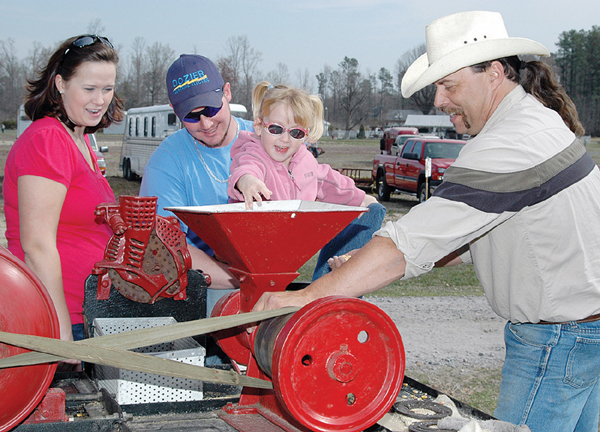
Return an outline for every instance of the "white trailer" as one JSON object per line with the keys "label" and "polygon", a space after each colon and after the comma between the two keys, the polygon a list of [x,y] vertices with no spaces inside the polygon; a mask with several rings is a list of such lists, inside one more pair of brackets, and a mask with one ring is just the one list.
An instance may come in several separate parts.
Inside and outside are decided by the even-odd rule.
{"label": "white trailer", "polygon": [[[138,176],[142,176],[145,167],[151,155],[164,139],[184,127],[169,104],[129,109],[124,123],[125,128],[119,167],[122,171],[124,179],[133,180]],[[236,117],[246,118],[247,110],[243,105],[235,104],[229,104],[231,112]]]}
{"label": "white trailer", "polygon": [[151,155],[164,138],[181,129],[182,125],[170,105],[166,104],[139,108],[132,108],[127,111],[124,135],[119,166],[125,179],[132,180],[137,176],[142,176],[145,167]]}
{"label": "white trailer", "polygon": [[247,110],[245,106],[240,104],[229,103],[229,107],[232,115],[239,118],[248,119],[247,114]]}
{"label": "white trailer", "polygon": [[32,120],[25,114],[24,105],[20,105],[17,115],[17,133],[16,137],[18,138],[32,122]]}

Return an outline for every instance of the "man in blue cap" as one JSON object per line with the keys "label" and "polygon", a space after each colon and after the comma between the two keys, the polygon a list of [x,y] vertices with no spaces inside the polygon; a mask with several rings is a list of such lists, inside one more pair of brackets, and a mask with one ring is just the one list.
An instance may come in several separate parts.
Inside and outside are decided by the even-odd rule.
{"label": "man in blue cap", "polygon": [[[253,122],[232,116],[229,106],[232,97],[229,83],[225,83],[219,71],[212,61],[203,56],[183,54],[171,65],[167,73],[166,82],[170,104],[185,127],[166,138],[152,155],[145,169],[140,190],[140,196],[158,196],[157,213],[164,216],[174,215],[162,208],[172,206],[196,206],[222,204],[228,203],[227,187],[231,161],[230,149],[237,136],[239,130],[253,130]],[[216,301],[231,290],[240,285],[227,269],[227,264],[215,260],[213,251],[193,232],[185,224],[181,223],[182,230],[186,233],[189,248],[192,258],[193,268],[200,269],[212,277],[211,289],[207,289],[207,311],[209,315]]]}

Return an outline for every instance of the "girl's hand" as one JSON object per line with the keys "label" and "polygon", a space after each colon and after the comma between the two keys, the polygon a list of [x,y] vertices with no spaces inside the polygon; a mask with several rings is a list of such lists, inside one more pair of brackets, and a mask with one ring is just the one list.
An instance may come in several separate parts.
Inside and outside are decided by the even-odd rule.
{"label": "girl's hand", "polygon": [[328,263],[332,271],[338,268],[351,258],[352,255],[358,251],[358,249],[356,249],[351,251],[346,254],[339,256],[335,256],[329,259]]}
{"label": "girl's hand", "polygon": [[376,198],[373,195],[367,194],[364,199],[360,206],[363,207],[367,207],[371,204],[376,203],[378,202]]}
{"label": "girl's hand", "polygon": [[245,174],[237,181],[236,188],[241,192],[244,197],[244,201],[246,205],[246,209],[252,209],[253,200],[261,204],[263,196],[268,201],[273,193],[266,187],[264,182],[249,174]]}

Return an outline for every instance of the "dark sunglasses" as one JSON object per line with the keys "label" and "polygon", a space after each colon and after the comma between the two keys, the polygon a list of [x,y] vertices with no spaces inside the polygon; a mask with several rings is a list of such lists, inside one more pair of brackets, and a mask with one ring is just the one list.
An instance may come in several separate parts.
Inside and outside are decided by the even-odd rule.
{"label": "dark sunglasses", "polygon": [[273,135],[280,135],[284,133],[284,132],[288,132],[289,136],[294,139],[299,140],[305,138],[308,133],[308,130],[301,128],[291,128],[287,129],[276,123],[266,123],[262,122],[268,132]]}
{"label": "dark sunglasses", "polygon": [[208,106],[201,110],[202,111],[192,112],[188,113],[183,119],[183,121],[191,123],[198,123],[202,115],[208,118],[212,118],[219,113],[223,106],[222,104],[220,107],[210,107]]}
{"label": "dark sunglasses", "polygon": [[105,45],[109,47],[114,49],[113,45],[107,38],[96,35],[86,35],[80,37],[71,43],[64,53],[65,56],[72,47],[82,48],[88,46],[93,45],[97,41],[99,41]]}

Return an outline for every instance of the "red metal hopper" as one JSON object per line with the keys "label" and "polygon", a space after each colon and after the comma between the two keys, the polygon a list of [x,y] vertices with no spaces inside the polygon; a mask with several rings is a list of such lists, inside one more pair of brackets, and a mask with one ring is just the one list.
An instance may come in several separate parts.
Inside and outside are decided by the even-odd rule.
{"label": "red metal hopper", "polygon": [[298,276],[297,270],[322,247],[361,213],[368,210],[362,207],[354,207],[310,201],[289,200],[283,201],[263,202],[260,206],[255,203],[253,210],[246,210],[244,203],[194,207],[171,207],[166,209],[172,211],[208,244],[215,251],[216,255],[229,264],[232,271],[240,281],[242,296],[242,312],[249,311],[264,291],[281,291]]}
{"label": "red metal hopper", "polygon": [[[404,370],[404,352],[400,335],[392,320],[372,305],[361,300],[342,297],[327,297],[310,303],[295,314],[261,323],[251,336],[241,327],[212,334],[219,345],[232,361],[247,366],[246,376],[273,380],[274,390],[258,390],[244,387],[239,404],[226,406],[220,416],[237,430],[245,432],[260,430],[265,432],[280,431],[292,432],[321,431],[358,431],[372,425],[390,408],[401,386]],[[247,211],[244,203],[214,206],[169,208],[209,245],[217,255],[230,265],[230,269],[240,282],[240,289],[219,300],[212,311],[212,316],[226,316],[249,311],[265,291],[282,291],[298,276],[297,269],[367,208],[295,200],[266,202]],[[374,358],[380,359],[381,364],[374,364]]]}

